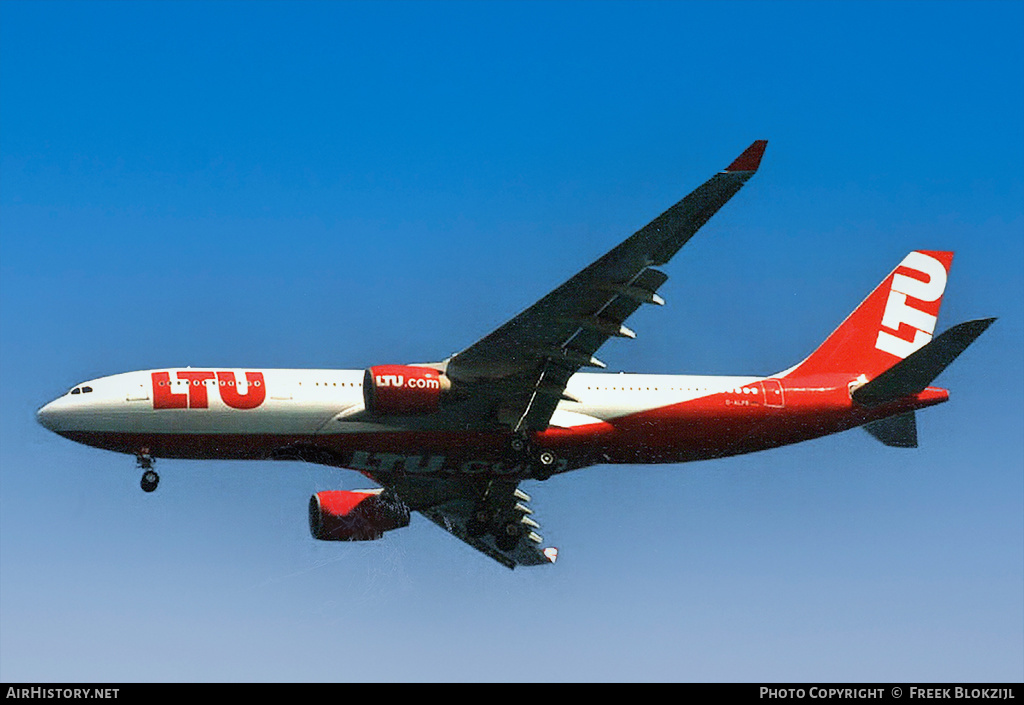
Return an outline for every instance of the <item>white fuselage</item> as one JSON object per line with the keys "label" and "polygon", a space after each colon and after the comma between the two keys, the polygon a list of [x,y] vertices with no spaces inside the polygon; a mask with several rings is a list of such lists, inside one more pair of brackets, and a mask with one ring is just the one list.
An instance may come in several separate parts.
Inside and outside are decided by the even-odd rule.
{"label": "white fuselage", "polygon": [[[363,415],[363,371],[306,369],[216,370],[209,368],[174,368],[123,373],[84,382],[38,410],[40,423],[57,432],[98,432],[176,434],[273,434],[289,436],[400,430],[425,427],[422,419],[408,418],[389,420],[371,419]],[[578,373],[571,378],[565,390],[567,398],[559,403],[550,425],[565,428],[603,421],[751,385],[761,378],[669,375]],[[246,374],[260,377],[254,384],[263,386],[260,403],[250,408],[236,408],[228,404],[231,398],[245,398],[256,391],[246,380]],[[175,400],[179,406],[161,408],[161,396]],[[153,377],[165,374],[166,390]]]}

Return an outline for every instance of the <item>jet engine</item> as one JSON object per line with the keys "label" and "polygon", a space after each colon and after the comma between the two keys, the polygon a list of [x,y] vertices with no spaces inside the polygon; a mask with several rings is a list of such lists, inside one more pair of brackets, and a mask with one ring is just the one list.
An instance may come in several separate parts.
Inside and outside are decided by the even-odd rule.
{"label": "jet engine", "polygon": [[381,415],[427,414],[437,410],[440,406],[442,394],[450,390],[451,386],[450,380],[442,373],[435,369],[426,367],[395,365],[382,365],[369,368],[365,371],[363,388],[365,409],[372,414]]}
{"label": "jet engine", "polygon": [[310,531],[314,538],[327,541],[357,541],[378,539],[387,531],[407,526],[410,522],[410,510],[403,502],[379,489],[374,490],[336,491],[319,492],[311,497],[309,505],[309,515]]}

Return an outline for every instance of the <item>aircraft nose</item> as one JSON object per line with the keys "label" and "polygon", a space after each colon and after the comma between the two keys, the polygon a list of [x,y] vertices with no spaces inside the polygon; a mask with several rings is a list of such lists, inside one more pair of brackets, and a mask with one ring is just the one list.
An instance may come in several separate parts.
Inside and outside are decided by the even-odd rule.
{"label": "aircraft nose", "polygon": [[52,431],[57,431],[58,414],[55,408],[55,402],[51,402],[38,409],[36,413],[37,421],[46,428]]}

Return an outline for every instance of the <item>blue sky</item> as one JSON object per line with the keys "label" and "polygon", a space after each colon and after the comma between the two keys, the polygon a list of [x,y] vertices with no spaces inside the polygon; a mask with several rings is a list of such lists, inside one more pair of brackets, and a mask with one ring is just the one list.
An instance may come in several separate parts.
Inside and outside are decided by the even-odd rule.
{"label": "blue sky", "polygon": [[[0,13],[0,681],[328,680],[1017,681],[1024,679],[1024,174],[1024,3],[802,3],[3,3]],[[992,314],[1001,319],[938,380],[951,389],[951,403],[920,414],[918,451],[888,449],[858,430],[786,449],[692,466],[596,467],[527,486],[548,542],[562,549],[556,567],[508,572],[419,518],[376,543],[319,544],[308,536],[305,505],[312,491],[366,486],[356,474],[304,464],[162,461],[160,491],[143,495],[132,459],[73,444],[35,425],[34,409],[79,381],[115,372],[173,365],[361,368],[374,364],[440,359],[481,337],[653,218],[760,138],[771,140],[760,173],[667,268],[666,306],[631,318],[638,340],[610,342],[599,355],[615,371],[767,375],[801,360],[913,248],[957,251],[939,327]]]}

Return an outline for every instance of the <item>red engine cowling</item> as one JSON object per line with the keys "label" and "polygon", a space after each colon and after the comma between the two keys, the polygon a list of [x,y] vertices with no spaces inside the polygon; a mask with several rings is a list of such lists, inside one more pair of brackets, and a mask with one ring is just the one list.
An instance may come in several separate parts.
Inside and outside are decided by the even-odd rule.
{"label": "red engine cowling", "polygon": [[314,538],[327,541],[357,541],[378,539],[387,531],[407,526],[410,522],[410,509],[399,500],[384,494],[381,489],[371,490],[319,492],[311,497],[309,505],[309,515],[310,531]]}
{"label": "red engine cowling", "polygon": [[451,385],[447,377],[435,369],[424,367],[396,365],[381,365],[369,368],[365,371],[363,388],[365,408],[372,414],[385,415],[425,414],[438,410],[442,394],[450,389]]}

